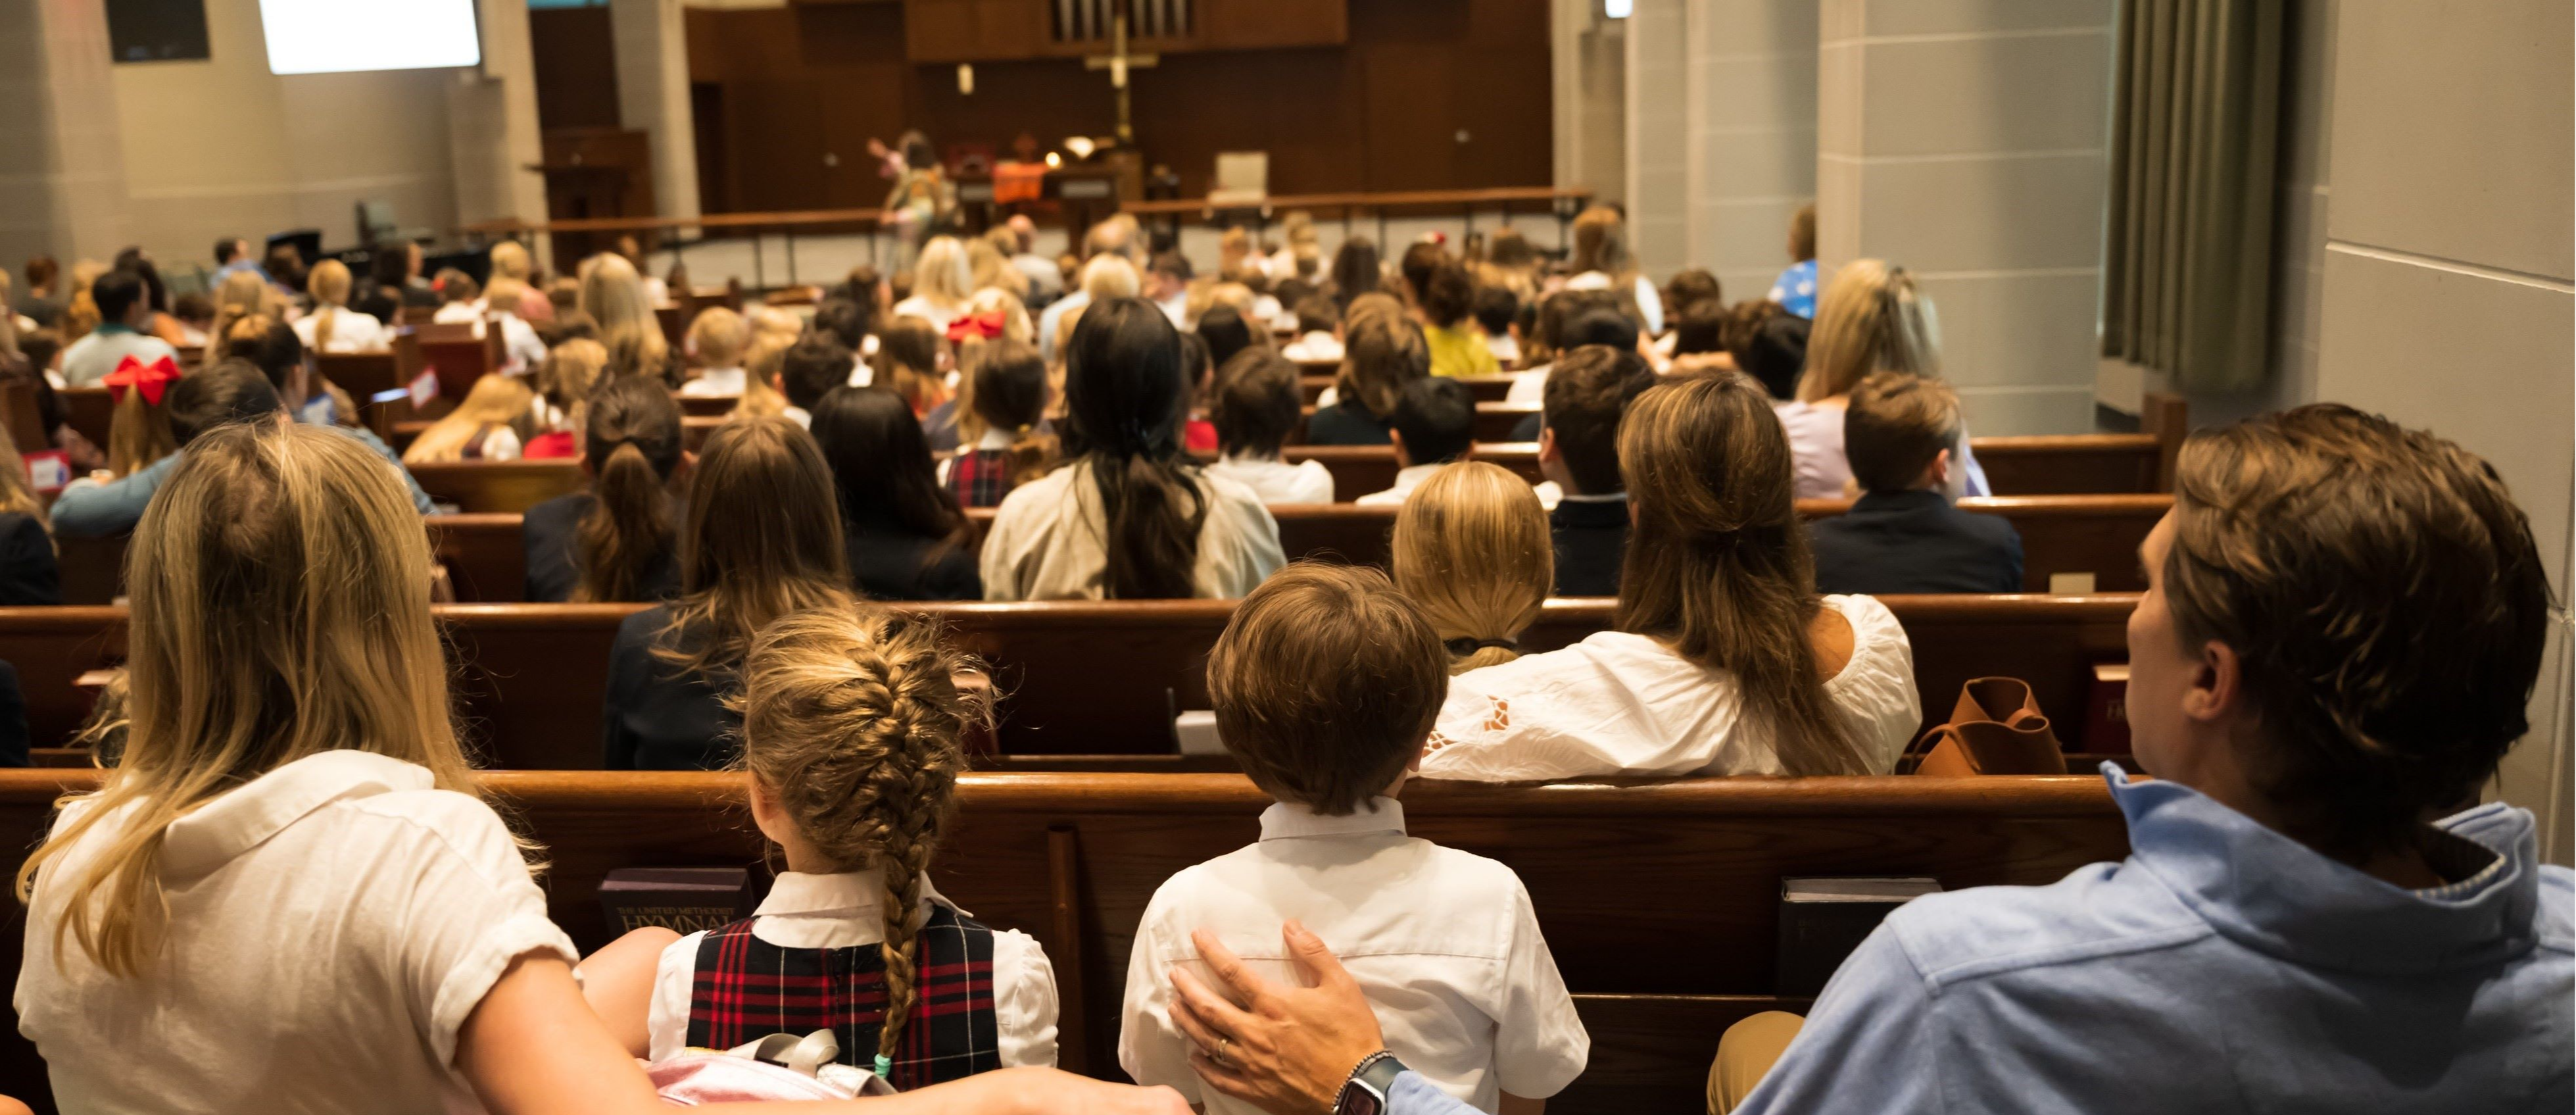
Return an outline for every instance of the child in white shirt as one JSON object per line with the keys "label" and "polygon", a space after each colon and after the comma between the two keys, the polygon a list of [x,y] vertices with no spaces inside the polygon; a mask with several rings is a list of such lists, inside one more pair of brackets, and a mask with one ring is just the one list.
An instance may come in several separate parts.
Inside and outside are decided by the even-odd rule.
{"label": "child in white shirt", "polygon": [[656,1061],[692,1048],[728,1048],[782,1031],[835,1030],[842,1064],[874,1069],[904,1091],[1005,1067],[1055,1063],[1057,994],[1050,964],[1038,943],[1020,932],[985,928],[941,896],[926,877],[964,762],[959,737],[980,711],[953,679],[965,662],[929,625],[893,611],[824,609],[786,617],[761,631],[743,663],[742,747],[754,822],[782,851],[787,867],[753,918],[677,939],[662,950],[646,1017],[649,1056]]}
{"label": "child in white shirt", "polygon": [[1427,377],[1406,384],[1389,433],[1400,468],[1391,488],[1357,497],[1356,504],[1372,506],[1401,506],[1415,488],[1446,464],[1469,458],[1473,447],[1475,404],[1471,390],[1453,378]]}
{"label": "child in white shirt", "polygon": [[687,347],[702,369],[698,376],[683,383],[679,392],[686,397],[738,397],[744,392],[747,378],[742,359],[751,339],[750,326],[740,314],[722,305],[703,310],[692,323],[685,337]]}
{"label": "child in white shirt", "polygon": [[1208,928],[1264,976],[1292,979],[1280,926],[1296,918],[1326,942],[1365,988],[1392,1052],[1433,1084],[1484,1111],[1533,1112],[1583,1072],[1590,1043],[1538,927],[1528,895],[1508,866],[1407,836],[1396,794],[1418,758],[1447,684],[1448,654],[1428,620],[1376,569],[1299,562],[1277,573],[1243,601],[1211,654],[1208,681],[1221,739],[1256,784],[1279,801],[1262,814],[1260,842],[1178,873],[1157,891],[1138,928],[1124,999],[1120,1063],[1139,1084],[1172,1086],[1212,1115],[1248,1115],[1255,1109],[1203,1086],[1188,1062],[1194,1045],[1170,1019],[1168,971],[1179,965],[1208,976],[1189,935]]}
{"label": "child in white shirt", "polygon": [[1334,499],[1333,475],[1320,461],[1308,460],[1291,466],[1280,459],[1280,448],[1301,417],[1297,366],[1270,349],[1255,347],[1230,362],[1217,390],[1213,417],[1222,457],[1207,471],[1250,487],[1265,504],[1331,503]]}

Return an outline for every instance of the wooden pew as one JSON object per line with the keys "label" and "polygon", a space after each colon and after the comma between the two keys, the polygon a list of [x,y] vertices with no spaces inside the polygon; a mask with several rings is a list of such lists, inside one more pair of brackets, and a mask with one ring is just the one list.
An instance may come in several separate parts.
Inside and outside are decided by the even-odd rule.
{"label": "wooden pew", "polygon": [[[715,415],[683,414],[683,437],[685,450],[694,454],[702,449],[708,436],[727,421],[733,400],[717,400],[726,404],[725,413]],[[424,420],[411,420],[395,423],[388,441],[398,453],[407,450],[413,441],[434,423]],[[577,471],[580,463],[576,460],[565,459],[559,463],[569,464]]]}
{"label": "wooden pew", "polygon": [[2176,459],[2189,432],[2187,403],[2178,396],[2164,393],[2147,393],[2141,418],[2143,433],[1972,438],[1971,447],[1996,495],[2036,495],[2101,493],[2171,493]]}
{"label": "wooden pew", "polygon": [[114,405],[109,389],[99,386],[66,388],[56,393],[64,408],[64,421],[103,452],[109,447]]}
{"label": "wooden pew", "polygon": [[[2100,780],[2092,777],[1955,779],[1703,779],[1642,786],[1582,784],[1506,787],[1418,783],[1404,797],[1412,834],[1504,862],[1519,875],[1594,1045],[1585,1075],[1549,1106],[1567,1112],[1696,1111],[1723,1026],[1754,1011],[1807,1005],[1772,995],[1780,879],[1800,875],[1925,875],[1949,888],[2053,882],[2080,866],[2126,855],[2125,827]],[[961,779],[959,819],[933,870],[940,889],[990,925],[1029,932],[1045,946],[1059,982],[1062,1065],[1117,1080],[1116,1034],[1134,933],[1150,895],[1175,872],[1251,842],[1267,799],[1239,775],[979,775]],[[749,820],[737,774],[498,773],[483,776],[484,789],[546,849],[549,913],[588,952],[609,938],[595,895],[607,871],[631,866],[760,865],[763,850]],[[0,770],[0,838],[31,847],[60,795],[96,785],[94,770]],[[13,1024],[0,1033],[0,1074],[41,1103],[42,1066]],[[16,968],[24,935],[22,923],[0,927],[0,962]]]}
{"label": "wooden pew", "polygon": [[[1532,403],[1517,404],[1499,401],[1485,402],[1476,403],[1476,412],[1473,425],[1473,439],[1478,442],[1510,442],[1522,422],[1539,411],[1539,405]],[[1310,403],[1304,407],[1301,422],[1292,440],[1299,443],[1304,440],[1304,420],[1311,420],[1317,408]]]}
{"label": "wooden pew", "polygon": [[583,490],[587,483],[577,459],[551,459],[502,462],[478,461],[413,465],[408,468],[417,482],[436,502],[451,504],[468,513],[520,513],[551,498]]}
{"label": "wooden pew", "polygon": [[[1489,377],[1458,377],[1458,381],[1468,386],[1476,401],[1480,403],[1503,403],[1517,377],[1509,374]],[[1323,374],[1305,374],[1300,376],[1301,404],[1313,408],[1324,391],[1335,384],[1337,377],[1337,366],[1327,364]]]}
{"label": "wooden pew", "polygon": [[674,397],[686,417],[723,419],[730,416],[740,401],[739,396],[727,396],[705,397],[679,395],[675,392]]}
{"label": "wooden pew", "polygon": [[[961,645],[986,659],[1004,696],[999,741],[1005,755],[1093,754],[1112,743],[1124,753],[1170,753],[1172,708],[1207,708],[1203,661],[1233,610],[1228,600],[1021,604],[947,603],[905,606],[946,621]],[[519,769],[588,769],[599,764],[599,719],[611,641],[635,605],[449,605],[437,610],[451,649],[459,714],[491,765]],[[1946,717],[1966,679],[1994,674],[2024,678],[2066,742],[2078,743],[2095,663],[2125,660],[2125,627],[2135,596],[1894,596],[1883,598],[1909,633],[1926,719]],[[66,741],[88,712],[91,697],[74,684],[80,674],[123,661],[125,612],[121,607],[0,608],[0,658],[19,667],[32,739],[41,747]],[[1550,600],[1522,642],[1532,652],[1560,648],[1610,626],[1613,604],[1604,598]]]}

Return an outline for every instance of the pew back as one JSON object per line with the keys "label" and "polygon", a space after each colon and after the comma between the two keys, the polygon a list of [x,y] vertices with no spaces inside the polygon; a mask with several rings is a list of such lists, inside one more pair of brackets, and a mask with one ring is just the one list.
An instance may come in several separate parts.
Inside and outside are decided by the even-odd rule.
{"label": "pew back", "polygon": [[[2052,882],[2078,867],[2126,854],[2124,825],[2098,778],[1710,779],[1641,786],[1573,784],[1513,788],[1420,783],[1406,792],[1407,825],[1414,835],[1501,861],[1518,873],[1595,1044],[1590,1069],[1550,1108],[1565,1111],[1693,1110],[1722,1025],[1754,1010],[1803,1004],[1771,996],[1780,878],[1801,875],[1931,875],[1947,888]],[[1172,873],[1253,841],[1266,799],[1239,775],[969,775],[961,781],[959,818],[933,870],[941,890],[992,926],[1025,930],[1042,942],[1058,974],[1065,1067],[1116,1079],[1115,1038],[1134,931],[1152,894]],[[595,893],[606,871],[630,866],[759,865],[762,857],[736,775],[497,773],[483,779],[499,806],[547,849],[549,913],[588,951],[608,938]],[[95,771],[0,771],[0,837],[29,845],[41,834],[56,795],[95,784]],[[43,1080],[32,1050],[11,1028],[0,1039],[0,1074],[31,1083]],[[23,932],[7,926],[0,961],[16,965]]]}
{"label": "pew back", "polygon": [[[999,743],[1004,754],[1170,753],[1172,710],[1206,707],[1204,659],[1232,612],[1228,601],[908,604],[947,623],[960,644],[987,660],[1003,698]],[[609,645],[633,605],[450,605],[436,609],[451,650],[458,714],[489,765],[517,769],[587,769],[597,767]],[[2133,596],[1893,596],[1883,598],[1908,632],[1926,719],[1945,718],[1965,680],[1996,675],[2025,678],[2067,742],[2079,743],[2095,663],[2125,660],[2125,627]],[[19,668],[31,738],[41,747],[67,740],[88,712],[90,696],[74,684],[82,673],[119,664],[124,658],[125,613],[120,607],[0,608],[0,657]],[[1610,626],[1610,600],[1551,600],[1522,641],[1533,652],[1560,648]]]}

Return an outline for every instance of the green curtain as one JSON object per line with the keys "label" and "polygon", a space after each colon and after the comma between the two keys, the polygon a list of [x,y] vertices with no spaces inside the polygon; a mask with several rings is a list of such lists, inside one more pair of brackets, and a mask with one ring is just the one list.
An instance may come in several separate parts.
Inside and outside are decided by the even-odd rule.
{"label": "green curtain", "polygon": [[2168,372],[2183,388],[2239,392],[2259,386],[2269,377],[2276,148],[2284,42],[2282,0],[2128,0],[2121,15],[2115,93],[2103,331],[2104,354]]}

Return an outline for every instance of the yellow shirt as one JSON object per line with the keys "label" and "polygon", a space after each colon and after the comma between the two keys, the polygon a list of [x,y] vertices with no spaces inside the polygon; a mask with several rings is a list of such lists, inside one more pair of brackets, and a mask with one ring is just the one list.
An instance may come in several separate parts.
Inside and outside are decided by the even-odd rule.
{"label": "yellow shirt", "polygon": [[1500,374],[1500,365],[1482,336],[1463,320],[1457,325],[1447,328],[1425,325],[1424,332],[1430,356],[1431,375],[1458,377],[1491,376]]}

